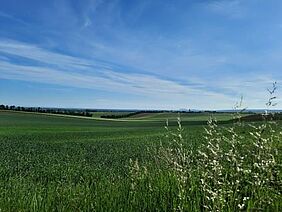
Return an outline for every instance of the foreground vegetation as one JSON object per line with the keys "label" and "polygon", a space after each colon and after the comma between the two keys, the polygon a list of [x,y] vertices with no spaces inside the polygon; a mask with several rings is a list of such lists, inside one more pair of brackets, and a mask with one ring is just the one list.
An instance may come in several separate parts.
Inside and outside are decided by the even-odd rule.
{"label": "foreground vegetation", "polygon": [[92,210],[101,211],[223,211],[256,210],[281,211],[282,205],[281,194],[282,190],[280,133],[281,122],[276,123],[264,121],[249,124],[240,122],[234,124],[227,121],[217,122],[211,119],[206,126],[208,115],[200,121],[195,118],[188,118],[181,122],[169,122],[169,126],[165,129],[163,119],[142,120],[137,122],[81,119],[69,117],[48,116],[41,114],[6,112],[0,112],[0,209],[4,211],[75,211],[79,210],[88,211]]}

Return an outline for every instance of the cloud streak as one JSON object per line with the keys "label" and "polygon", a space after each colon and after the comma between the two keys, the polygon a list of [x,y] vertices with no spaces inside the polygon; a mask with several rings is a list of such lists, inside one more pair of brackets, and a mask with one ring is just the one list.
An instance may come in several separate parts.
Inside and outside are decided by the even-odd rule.
{"label": "cloud streak", "polygon": [[[33,45],[11,40],[0,40],[0,52],[6,56],[0,56],[0,78],[44,83],[72,87],[99,90],[113,93],[126,94],[165,101],[169,99],[175,101],[183,101],[185,102],[193,100],[193,104],[198,103],[199,107],[204,108],[204,102],[214,102],[214,105],[229,105],[230,108],[235,100],[233,96],[238,96],[241,94],[245,94],[252,99],[252,103],[262,103],[257,100],[264,95],[266,86],[272,82],[272,78],[264,76],[252,76],[252,80],[244,80],[232,77],[221,79],[207,81],[203,79],[195,79],[185,84],[148,74],[136,73],[128,73],[115,70],[115,67],[104,62],[90,60],[53,52]],[[19,58],[23,58],[37,62],[39,65],[27,65],[19,64],[14,57]],[[260,87],[254,91],[252,89],[260,84]]]}
{"label": "cloud streak", "polygon": [[207,4],[207,8],[216,13],[233,19],[241,19],[245,17],[245,12],[242,6],[240,5],[242,4],[241,0],[217,0]]}
{"label": "cloud streak", "polygon": [[5,13],[1,11],[0,12],[0,18],[3,18],[8,19],[12,21],[16,22],[20,24],[28,26],[27,25],[29,24],[25,22],[20,19],[19,19],[12,15]]}
{"label": "cloud streak", "polygon": [[40,65],[26,65],[18,64],[11,57],[9,61],[0,59],[0,78],[54,84],[73,87],[92,89],[96,89],[108,92],[127,93],[133,95],[165,100],[166,99],[188,99],[195,96],[202,96],[204,97],[225,99],[229,100],[229,97],[219,93],[200,89],[199,88],[185,85],[169,80],[146,74],[136,73],[121,73],[123,72],[113,70],[103,64],[96,63],[88,60],[56,53],[32,45],[9,40],[11,41],[0,41],[0,52],[5,54],[19,57],[34,60],[40,63]]}

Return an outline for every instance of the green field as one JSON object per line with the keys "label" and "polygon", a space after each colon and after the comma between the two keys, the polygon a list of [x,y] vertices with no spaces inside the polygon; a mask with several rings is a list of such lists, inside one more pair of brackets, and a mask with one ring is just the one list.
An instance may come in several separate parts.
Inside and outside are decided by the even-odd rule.
{"label": "green field", "polygon": [[[232,119],[232,114],[228,113],[216,113],[212,114],[207,112],[195,113],[187,113],[167,112],[162,112],[148,113],[144,112],[142,113],[134,114],[129,117],[125,118],[118,118],[121,120],[132,120],[153,121],[166,121],[167,119],[170,121],[175,121],[176,117],[181,117],[182,121],[204,121],[206,122],[211,115],[215,117],[216,119],[220,121],[224,121]],[[106,116],[115,115],[115,116],[131,114],[133,112],[113,112],[109,111],[111,112],[93,112],[92,115],[93,118],[101,118],[101,116]],[[245,114],[243,115],[247,115],[249,114]]]}
{"label": "green field", "polygon": [[211,115],[215,117],[216,119],[220,121],[224,121],[232,119],[232,115],[227,113],[217,113],[213,114],[207,113],[173,113],[166,112],[164,113],[143,113],[131,116],[131,117],[125,119],[132,120],[132,119],[136,120],[140,120],[159,121],[166,121],[167,119],[170,121],[175,121],[176,117],[180,117],[182,121],[207,121]]}
{"label": "green field", "polygon": [[[177,179],[163,163],[154,152],[161,142],[167,144],[165,125],[165,120],[169,118],[171,126],[175,130],[177,114],[173,113],[165,114],[153,114],[136,117],[132,117],[128,120],[109,120],[81,118],[40,114],[0,111],[0,211],[148,211],[175,211],[182,204],[179,198],[179,187]],[[182,122],[184,129],[183,134],[186,144],[196,149],[203,143],[204,126],[210,114],[181,114]],[[203,200],[199,190],[191,185],[191,190],[185,201],[184,210],[205,210],[201,204]],[[215,114],[216,119],[223,121],[221,126],[229,126],[227,123],[231,116],[227,114]],[[281,198],[273,202],[273,210],[279,211]],[[130,164],[130,158],[134,161],[138,160],[137,166]],[[261,205],[253,201],[249,201],[250,208],[254,205]],[[281,185],[277,185],[278,192],[282,192]],[[189,199],[193,195],[193,200]]]}
{"label": "green field", "polygon": [[92,114],[92,117],[99,118],[102,116],[117,115],[126,115],[132,113],[130,112],[122,112],[124,111],[114,112],[111,111],[107,112],[94,112],[90,113]]}

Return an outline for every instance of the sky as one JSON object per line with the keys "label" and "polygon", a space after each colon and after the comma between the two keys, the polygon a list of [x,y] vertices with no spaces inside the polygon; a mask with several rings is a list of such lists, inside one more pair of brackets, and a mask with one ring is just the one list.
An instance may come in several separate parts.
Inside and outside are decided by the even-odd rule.
{"label": "sky", "polygon": [[27,106],[82,108],[131,109],[231,109],[242,95],[244,99],[244,107],[255,108],[264,108],[268,98],[267,88],[276,80],[278,87],[277,98],[279,108],[280,83],[282,79],[282,1],[278,0],[109,0],[24,0],[0,0],[0,104]]}

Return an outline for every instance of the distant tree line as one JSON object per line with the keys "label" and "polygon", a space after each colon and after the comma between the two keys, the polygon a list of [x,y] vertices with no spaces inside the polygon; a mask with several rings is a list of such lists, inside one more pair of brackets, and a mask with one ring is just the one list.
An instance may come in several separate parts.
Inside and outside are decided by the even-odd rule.
{"label": "distant tree line", "polygon": [[60,109],[55,108],[51,108],[33,107],[23,107],[17,106],[11,105],[13,106],[5,105],[0,105],[0,110],[9,110],[16,111],[33,112],[44,113],[61,114],[65,115],[82,116],[91,117],[92,115],[90,110],[74,109],[64,109],[60,108]]}
{"label": "distant tree line", "polygon": [[209,110],[204,111],[184,110],[177,110],[179,111],[173,110],[139,110],[137,111],[131,110],[125,111],[127,110],[113,110],[91,109],[77,109],[59,108],[55,108],[33,107],[24,107],[12,105],[11,106],[2,104],[1,106],[0,104],[0,110],[11,110],[15,111],[34,112],[42,113],[61,114],[66,115],[81,116],[92,117],[92,112],[127,112],[129,113],[119,114],[113,114],[103,115],[99,116],[102,118],[113,119],[127,118],[136,115],[144,113],[196,113],[216,113],[216,111],[207,111]]}
{"label": "distant tree line", "polygon": [[[201,113],[201,111],[190,111],[192,110],[187,111],[183,111],[161,110],[140,110],[142,111],[138,111],[124,114],[116,114],[102,115],[99,117],[103,118],[112,119],[116,119],[132,117],[132,116],[144,113],[169,113],[167,112],[172,113]],[[113,112],[115,111],[110,111]]]}

